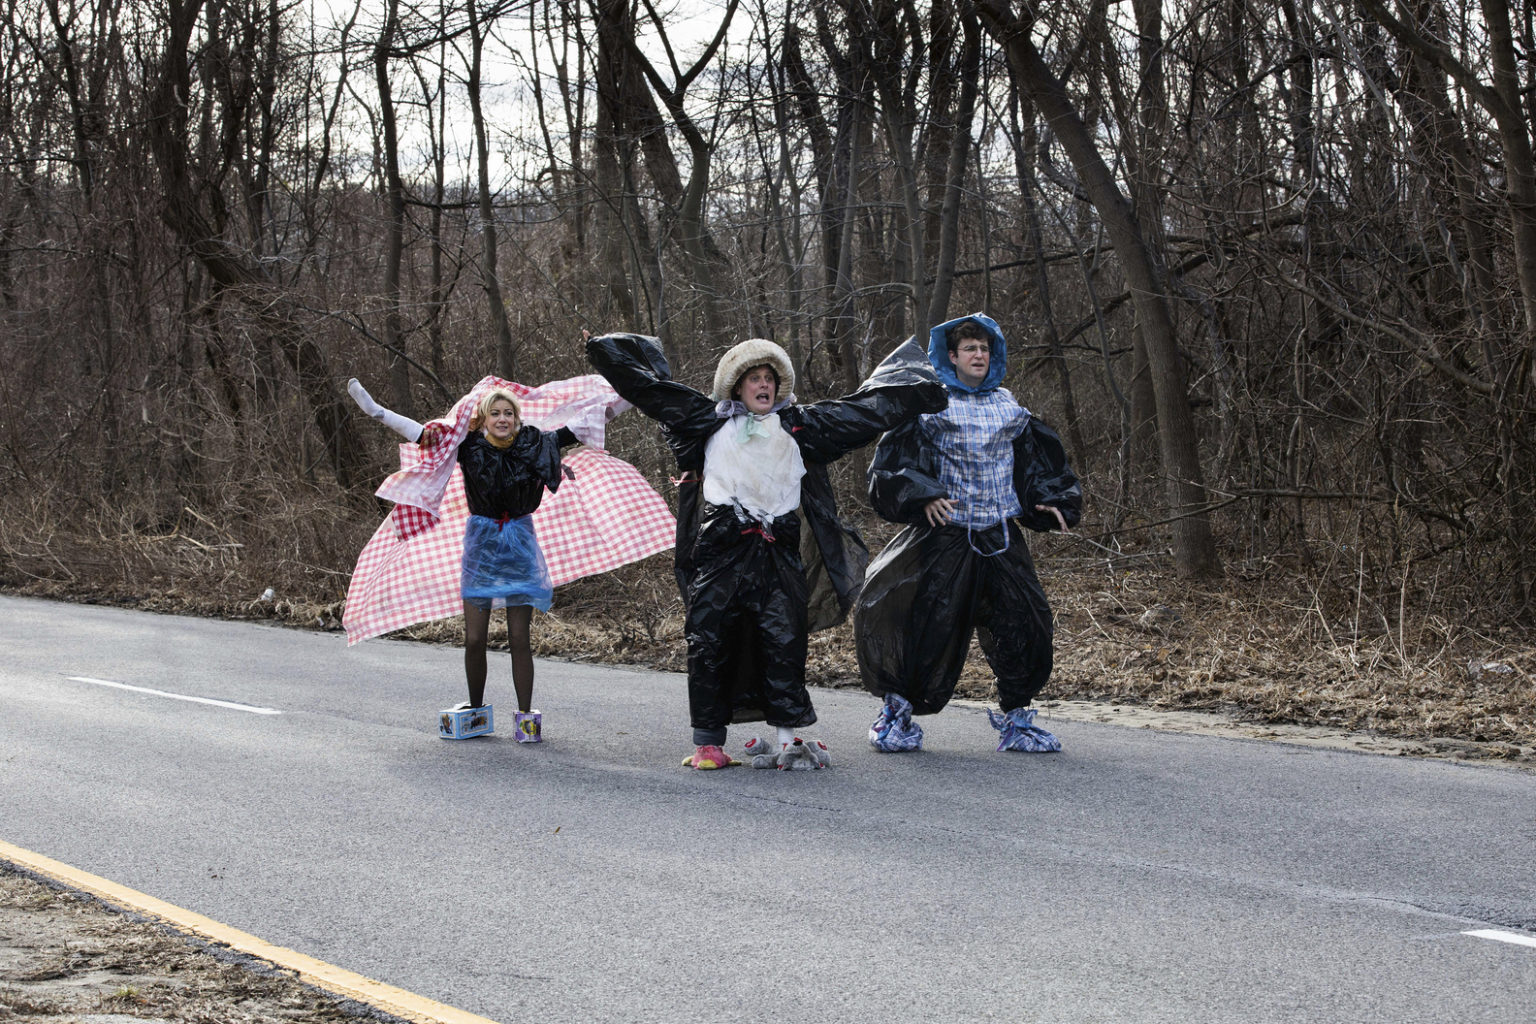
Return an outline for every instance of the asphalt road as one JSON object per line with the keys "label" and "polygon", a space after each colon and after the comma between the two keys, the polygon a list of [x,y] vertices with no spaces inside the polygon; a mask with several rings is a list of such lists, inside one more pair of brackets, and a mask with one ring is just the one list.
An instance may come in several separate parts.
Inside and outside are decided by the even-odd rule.
{"label": "asphalt road", "polygon": [[490,693],[504,719],[498,736],[456,743],[436,738],[435,710],[461,699],[460,650],[379,640],[348,650],[342,636],[0,597],[0,838],[357,972],[504,1022],[944,1021],[1157,1022],[1536,1021],[1536,772],[1040,719],[1064,741],[1061,755],[999,755],[982,713],[958,706],[926,721],[926,752],[879,756],[863,740],[877,704],[858,691],[814,693],[835,767],[823,772],[688,771],[685,682],[676,675],[540,661],[535,702],[545,713],[546,743],[519,746],[510,737],[511,685],[504,656],[493,659]]}

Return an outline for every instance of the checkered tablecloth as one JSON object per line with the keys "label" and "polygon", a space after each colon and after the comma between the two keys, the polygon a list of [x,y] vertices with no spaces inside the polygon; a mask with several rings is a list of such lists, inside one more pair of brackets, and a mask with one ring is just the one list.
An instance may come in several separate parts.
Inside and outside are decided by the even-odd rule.
{"label": "checkered tablecloth", "polygon": [[401,445],[401,470],[390,476],[376,493],[398,503],[358,557],[342,617],[349,645],[413,624],[462,613],[459,579],[464,530],[469,513],[455,454],[480,396],[494,386],[506,387],[520,397],[524,421],[549,431],[568,425],[588,447],[567,451],[563,460],[576,476],[546,494],[532,521],[555,586],[632,562],[672,547],[676,523],[665,501],[632,466],[602,451],[605,422],[627,406],[601,377],[589,376],[554,382],[537,389],[491,377],[484,378],[444,419],[433,422],[445,430],[445,440],[427,450],[413,444]]}

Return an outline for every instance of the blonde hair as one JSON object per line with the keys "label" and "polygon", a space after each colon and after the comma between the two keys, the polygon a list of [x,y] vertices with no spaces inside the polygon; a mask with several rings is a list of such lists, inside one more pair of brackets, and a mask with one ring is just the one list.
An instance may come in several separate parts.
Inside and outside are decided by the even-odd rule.
{"label": "blonde hair", "polygon": [[484,395],[477,404],[469,426],[470,430],[480,430],[485,424],[489,415],[490,407],[498,401],[505,401],[511,404],[517,417],[519,426],[522,426],[522,415],[521,404],[515,395],[507,389],[498,387],[491,390]]}

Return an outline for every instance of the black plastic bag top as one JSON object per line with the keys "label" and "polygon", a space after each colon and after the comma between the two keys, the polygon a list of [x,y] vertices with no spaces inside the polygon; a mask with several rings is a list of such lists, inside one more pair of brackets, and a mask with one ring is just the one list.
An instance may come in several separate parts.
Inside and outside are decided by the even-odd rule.
{"label": "black plastic bag top", "polygon": [[920,343],[915,335],[900,344],[877,365],[863,386],[886,384],[909,384],[930,382],[942,384],[929,359],[927,347]]}
{"label": "black plastic bag top", "polygon": [[[948,398],[931,373],[925,378],[907,376],[871,377],[854,393],[840,399],[785,406],[780,412],[780,424],[794,436],[807,465],[801,484],[801,511],[810,529],[803,532],[802,555],[811,586],[810,629],[814,631],[842,621],[862,580],[869,553],[857,531],[839,518],[825,465],[873,441],[892,426],[944,407]],[[587,340],[588,360],[614,387],[619,394],[660,425],[687,483],[680,485],[675,570],[685,602],[691,577],[701,501],[699,482],[707,440],[721,425],[715,402],[701,392],[670,379],[668,364],[656,339],[635,334],[610,334]]]}
{"label": "black plastic bag top", "polygon": [[656,337],[621,333],[590,338],[585,345],[589,361],[620,395],[648,417],[657,420],[683,474],[702,473],[705,442],[719,423],[714,402],[698,391],[671,379],[669,364]]}
{"label": "black plastic bag top", "polygon": [[[560,430],[545,431],[524,423],[508,449],[498,448],[480,432],[471,432],[459,446],[456,457],[462,471],[464,489],[470,512],[491,518],[524,516],[538,510],[545,488],[552,493],[557,491],[563,479],[560,445],[562,438]],[[564,436],[575,442],[574,436],[566,429]]]}

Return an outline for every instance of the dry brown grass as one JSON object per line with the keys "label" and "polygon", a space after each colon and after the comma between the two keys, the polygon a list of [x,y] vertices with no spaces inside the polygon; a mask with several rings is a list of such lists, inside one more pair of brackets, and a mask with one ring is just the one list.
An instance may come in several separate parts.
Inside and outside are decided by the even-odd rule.
{"label": "dry brown grass", "polygon": [[[1250,722],[1323,726],[1404,739],[1447,739],[1484,744],[1486,755],[1536,760],[1536,635],[1518,626],[1479,627],[1471,603],[1463,622],[1451,622],[1445,613],[1419,614],[1423,594],[1366,594],[1350,577],[1292,571],[1271,563],[1230,568],[1223,580],[1196,586],[1178,578],[1165,558],[1145,555],[1109,559],[1084,556],[1093,546],[1076,537],[1041,537],[1033,542],[1043,579],[1057,613],[1056,671],[1043,699],[1098,700],[1169,709],[1207,709]],[[216,516],[187,509],[157,531],[135,527],[130,516],[79,515],[62,531],[41,510],[33,522],[10,505],[0,531],[0,587],[14,593],[229,618],[266,618],[305,628],[339,630],[346,581],[345,566],[378,520],[327,502],[272,502],[270,513],[256,517],[250,498]],[[684,670],[681,606],[672,579],[669,553],[603,576],[578,581],[560,589],[553,614],[540,618],[533,633],[539,656]],[[816,686],[858,686],[850,625],[813,636],[807,672]],[[974,648],[957,692],[981,700],[994,696],[989,670]],[[402,631],[403,636],[437,642],[460,643],[462,624],[449,620]],[[891,535],[889,526],[867,523],[872,548]],[[257,600],[267,586],[277,593],[274,601]],[[504,633],[493,628],[492,643],[504,643]]]}
{"label": "dry brown grass", "polygon": [[1069,587],[1054,579],[1058,621],[1058,668],[1052,693],[1081,699],[1124,700],[1156,707],[1218,710],[1249,721],[1328,726],[1404,739],[1451,738],[1503,745],[1498,756],[1515,757],[1536,744],[1536,666],[1529,637],[1510,634],[1494,637],[1434,620],[1406,623],[1400,631],[1344,635],[1316,608],[1307,605],[1301,580],[1273,580],[1218,587],[1191,587],[1156,578],[1122,578],[1113,586],[1094,587],[1079,575]]}

